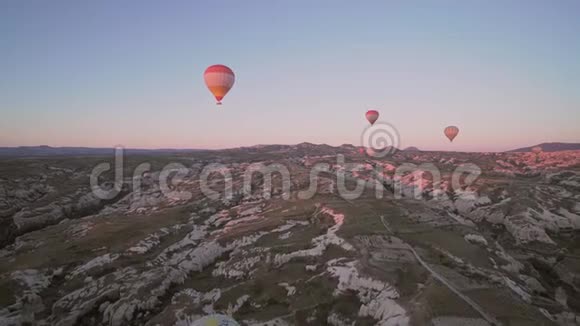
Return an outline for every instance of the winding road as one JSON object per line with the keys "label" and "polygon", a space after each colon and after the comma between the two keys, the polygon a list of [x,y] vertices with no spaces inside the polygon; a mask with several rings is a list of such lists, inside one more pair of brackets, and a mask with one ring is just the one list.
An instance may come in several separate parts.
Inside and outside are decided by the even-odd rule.
{"label": "winding road", "polygon": [[[483,317],[486,321],[492,325],[501,325],[501,323],[493,317],[484,311],[482,307],[465,295],[458,290],[450,283],[443,277],[429,266],[417,253],[411,245],[407,245],[409,249],[417,260],[432,276],[443,284],[465,302],[469,305]],[[383,226],[391,233],[393,233],[389,226],[385,221],[383,216],[380,217]]]}

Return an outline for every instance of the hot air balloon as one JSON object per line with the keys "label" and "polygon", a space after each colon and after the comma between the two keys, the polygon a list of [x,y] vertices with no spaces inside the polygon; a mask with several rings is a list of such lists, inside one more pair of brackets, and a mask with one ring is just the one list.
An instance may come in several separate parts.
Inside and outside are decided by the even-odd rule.
{"label": "hot air balloon", "polygon": [[366,113],[366,118],[370,123],[372,125],[375,123],[379,116],[379,112],[375,110],[368,110]]}
{"label": "hot air balloon", "polygon": [[531,149],[533,153],[538,154],[542,153],[543,151],[542,147],[538,146],[536,146]]}
{"label": "hot air balloon", "polygon": [[221,101],[226,94],[227,94],[234,84],[235,80],[235,75],[233,71],[228,67],[224,65],[212,65],[205,70],[204,74],[204,78],[206,85],[217,101],[217,105],[222,105]]}
{"label": "hot air balloon", "polygon": [[449,126],[444,129],[444,133],[447,138],[452,142],[459,132],[459,129],[455,126]]}
{"label": "hot air balloon", "polygon": [[378,155],[377,153],[379,153],[379,150],[376,149],[371,147],[366,147],[365,150],[366,154],[370,157],[374,157]]}

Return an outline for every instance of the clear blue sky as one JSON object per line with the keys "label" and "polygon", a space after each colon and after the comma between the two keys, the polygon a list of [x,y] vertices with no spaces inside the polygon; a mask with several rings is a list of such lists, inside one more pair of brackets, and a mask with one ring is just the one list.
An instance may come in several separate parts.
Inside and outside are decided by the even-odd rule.
{"label": "clear blue sky", "polygon": [[[218,148],[270,143],[358,143],[365,125],[364,111],[375,108],[381,112],[380,120],[392,123],[401,134],[401,146],[416,146],[423,149],[468,150],[500,150],[547,141],[580,142],[580,0],[464,1],[262,1],[55,1],[0,0],[0,146],[37,145],[110,147],[118,144],[141,148]],[[224,63],[236,71],[236,84],[219,108],[205,87],[202,75],[207,65]],[[462,131],[452,145],[442,136],[442,129],[449,124],[458,125]]]}

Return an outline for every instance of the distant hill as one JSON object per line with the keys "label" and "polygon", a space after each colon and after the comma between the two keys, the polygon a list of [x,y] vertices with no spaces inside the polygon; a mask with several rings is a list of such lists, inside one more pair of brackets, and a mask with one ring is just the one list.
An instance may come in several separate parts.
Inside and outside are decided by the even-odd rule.
{"label": "distant hill", "polygon": [[[325,144],[314,144],[305,142],[294,145],[279,145],[275,144],[267,145],[259,145],[226,149],[221,150],[221,153],[234,155],[238,154],[261,155],[269,155],[277,153],[284,156],[290,153],[295,155],[312,156],[344,154],[352,153],[355,149],[355,146],[346,144],[336,147]],[[28,157],[71,156],[110,156],[114,155],[114,148],[63,147],[52,147],[43,145],[41,146],[0,147],[0,157],[13,157],[17,158]],[[189,149],[125,149],[123,154],[130,155],[180,154],[184,154],[198,152],[210,152],[213,150]]]}
{"label": "distant hill", "polygon": [[528,147],[521,148],[508,151],[509,152],[532,152],[532,148],[537,147],[541,147],[544,152],[551,152],[571,150],[580,150],[580,143],[561,143],[556,142],[552,143],[544,143]]}
{"label": "distant hill", "polygon": [[[222,153],[233,154],[248,154],[252,155],[259,154],[272,154],[277,153],[283,156],[291,153],[295,155],[315,156],[343,154],[347,155],[358,149],[350,144],[345,144],[338,146],[332,146],[325,144],[314,144],[305,142],[294,145],[283,145],[279,144],[261,145],[224,149]],[[114,148],[65,147],[54,147],[44,145],[40,146],[0,147],[0,157],[38,157],[61,156],[109,156],[114,154]],[[544,152],[552,152],[570,150],[580,150],[580,143],[543,143],[537,145],[515,149],[506,152],[532,152],[533,147],[541,147]],[[199,152],[211,152],[211,150],[193,149],[125,149],[125,155],[181,154]],[[406,152],[420,152],[421,150],[414,146],[410,146],[401,151]],[[395,148],[395,152],[400,150]]]}
{"label": "distant hill", "polygon": [[260,145],[245,147],[232,148],[223,150],[224,153],[234,155],[251,155],[255,159],[259,159],[260,155],[268,155],[277,154],[283,157],[291,154],[295,156],[317,156],[343,154],[350,154],[357,149],[352,145],[346,144],[337,147],[326,144],[316,144],[305,142],[294,145],[283,145],[279,144],[267,145]]}
{"label": "distant hill", "polygon": [[[113,155],[115,150],[112,148],[99,148],[77,147],[52,147],[44,145],[40,146],[31,146],[9,147],[0,147],[0,157],[17,157],[62,156],[92,156]],[[184,153],[202,151],[194,149],[125,149],[124,153],[129,155],[171,153]]]}

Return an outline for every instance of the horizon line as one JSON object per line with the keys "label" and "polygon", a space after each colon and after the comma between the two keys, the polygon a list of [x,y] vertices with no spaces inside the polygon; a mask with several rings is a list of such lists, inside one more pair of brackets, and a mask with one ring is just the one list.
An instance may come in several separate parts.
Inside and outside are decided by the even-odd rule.
{"label": "horizon line", "polygon": [[[157,148],[135,147],[126,147],[122,145],[117,145],[109,147],[76,146],[63,146],[39,145],[0,146],[0,149],[24,149],[39,148],[62,149],[74,149],[105,150],[119,148],[123,148],[123,150],[159,151],[215,151],[257,147],[262,146],[297,146],[303,144],[309,144],[317,146],[325,146],[334,147],[351,146],[356,148],[365,147],[346,143],[339,145],[331,145],[326,143],[322,143],[300,142],[302,143],[282,144],[278,143],[249,145],[233,147],[213,148],[196,148],[192,147],[182,148],[165,147]],[[419,151],[424,152],[454,152],[477,153],[498,153],[514,151],[514,150],[543,145],[554,144],[563,144],[567,145],[574,144],[580,144],[580,142],[544,142],[533,145],[521,146],[513,149],[505,150],[482,151],[480,150],[454,150],[421,149],[415,146],[407,146],[404,148],[397,148],[398,150],[403,151],[408,148],[415,148]]]}

